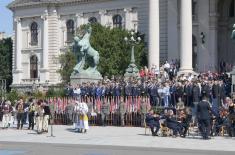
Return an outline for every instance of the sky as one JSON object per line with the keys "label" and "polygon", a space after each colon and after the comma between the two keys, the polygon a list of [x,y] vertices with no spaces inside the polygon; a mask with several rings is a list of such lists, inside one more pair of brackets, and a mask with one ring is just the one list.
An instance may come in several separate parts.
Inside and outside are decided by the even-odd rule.
{"label": "sky", "polygon": [[9,3],[13,1],[14,0],[0,0],[0,32],[5,32],[7,36],[12,35],[13,31],[13,25],[12,20],[13,20],[12,16],[12,12],[7,8],[6,7]]}

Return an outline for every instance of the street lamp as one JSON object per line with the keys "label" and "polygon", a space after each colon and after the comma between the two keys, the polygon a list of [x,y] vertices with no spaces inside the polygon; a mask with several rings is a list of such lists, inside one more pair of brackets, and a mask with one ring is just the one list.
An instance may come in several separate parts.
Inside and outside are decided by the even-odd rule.
{"label": "street lamp", "polygon": [[136,44],[137,46],[140,43],[141,39],[134,31],[131,31],[130,33],[130,37],[125,37],[124,39],[127,44],[131,45],[132,49],[131,50],[131,60],[129,65],[124,76],[127,78],[132,77],[139,77],[139,70],[136,65],[135,62],[135,54],[134,56],[135,49],[134,49]]}

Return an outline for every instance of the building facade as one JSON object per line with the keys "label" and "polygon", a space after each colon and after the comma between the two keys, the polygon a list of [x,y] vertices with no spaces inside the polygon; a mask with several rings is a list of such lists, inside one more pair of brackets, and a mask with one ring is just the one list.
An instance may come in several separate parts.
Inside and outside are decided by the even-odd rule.
{"label": "building facade", "polygon": [[60,67],[58,60],[60,54],[65,52],[72,40],[77,27],[90,22],[98,22],[105,26],[124,28],[128,30],[137,30],[147,35],[149,58],[149,67],[154,64],[159,66],[160,62],[169,61],[173,59],[178,59],[181,63],[181,71],[184,72],[198,71],[219,70],[221,62],[234,63],[235,55],[235,44],[230,38],[233,23],[235,23],[235,0],[15,0],[7,7],[13,11],[14,24],[13,49],[13,86],[32,85],[32,83],[49,84],[56,84],[61,82],[60,77],[57,71]]}

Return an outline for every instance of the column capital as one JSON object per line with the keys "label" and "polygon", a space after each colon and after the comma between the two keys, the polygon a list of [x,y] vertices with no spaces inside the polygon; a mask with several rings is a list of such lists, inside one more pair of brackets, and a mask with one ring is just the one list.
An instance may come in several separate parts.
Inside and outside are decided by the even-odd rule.
{"label": "column capital", "polygon": [[41,19],[45,21],[46,19],[47,21],[48,15],[45,14],[41,16]]}
{"label": "column capital", "polygon": [[107,14],[107,10],[99,10],[99,14],[102,15],[106,15]]}
{"label": "column capital", "polygon": [[84,17],[84,13],[78,13],[74,16],[78,18],[81,17],[79,18]]}
{"label": "column capital", "polygon": [[21,17],[15,17],[14,20],[15,22],[20,23],[22,19]]}
{"label": "column capital", "polygon": [[133,8],[124,8],[124,12],[127,13],[134,11],[133,10]]}

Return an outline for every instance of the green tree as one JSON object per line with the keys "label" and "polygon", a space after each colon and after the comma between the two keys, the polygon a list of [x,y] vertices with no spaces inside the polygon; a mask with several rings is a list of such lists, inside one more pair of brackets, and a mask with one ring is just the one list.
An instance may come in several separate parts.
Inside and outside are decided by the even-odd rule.
{"label": "green tree", "polygon": [[10,89],[9,87],[12,81],[12,46],[13,44],[11,38],[8,38],[0,40],[0,79],[6,79],[7,81],[7,87],[8,91]]}
{"label": "green tree", "polygon": [[76,62],[76,57],[73,52],[68,51],[68,52],[63,53],[65,54],[60,55],[59,59],[61,66],[61,67],[58,72],[60,73],[63,83],[67,83],[70,82],[70,76],[73,71],[74,66],[75,68]]}
{"label": "green tree", "polygon": [[[130,32],[127,32],[129,31],[123,29],[117,28],[111,29],[113,28],[103,26],[97,23],[92,25],[91,46],[99,52],[100,56],[100,62],[98,66],[98,70],[102,73],[100,74],[109,76],[114,75],[123,75],[130,62],[131,54],[131,46],[127,44],[124,40],[125,37],[130,36]],[[144,36],[145,35],[138,33],[136,34],[142,38],[141,42],[137,45],[135,47],[135,54],[136,64],[139,68],[140,67],[147,65],[147,55],[145,47]],[[82,33],[83,31],[88,25],[84,25],[79,28],[78,32]]]}

